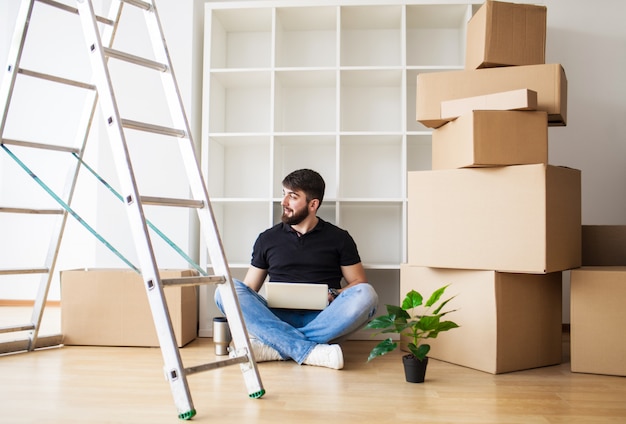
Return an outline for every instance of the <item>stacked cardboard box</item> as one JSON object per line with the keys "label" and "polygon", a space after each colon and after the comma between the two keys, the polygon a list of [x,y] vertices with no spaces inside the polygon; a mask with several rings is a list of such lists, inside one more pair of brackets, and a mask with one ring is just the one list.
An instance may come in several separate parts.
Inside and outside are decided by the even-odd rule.
{"label": "stacked cardboard box", "polygon": [[548,125],[566,125],[567,83],[563,67],[545,62],[546,7],[487,0],[468,23],[466,69],[462,71],[419,74],[417,84],[417,120],[432,129],[432,171],[410,172],[408,176],[408,263],[401,267],[401,285],[403,293],[413,289],[427,293],[449,283],[448,295],[457,295],[449,305],[457,310],[454,319],[461,327],[432,341],[431,357],[492,373],[507,372],[561,363],[561,339],[561,271],[579,267],[581,258],[581,171],[547,164]]}
{"label": "stacked cardboard box", "polygon": [[591,225],[582,227],[582,267],[571,272],[571,368],[572,372],[626,376],[626,341],[621,335],[626,323],[626,309],[622,306],[626,295],[626,226],[610,225]]}

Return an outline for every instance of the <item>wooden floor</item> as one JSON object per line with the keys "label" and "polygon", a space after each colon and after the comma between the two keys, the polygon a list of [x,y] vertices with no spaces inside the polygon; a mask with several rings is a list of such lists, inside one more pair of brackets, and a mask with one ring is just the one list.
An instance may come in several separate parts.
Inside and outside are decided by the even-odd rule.
{"label": "wooden floor", "polygon": [[[267,394],[262,399],[248,399],[238,366],[189,376],[189,380],[197,415],[192,421],[198,423],[480,423],[626,423],[626,378],[570,373],[568,359],[569,343],[564,337],[564,361],[561,365],[506,374],[494,375],[434,360],[430,361],[425,384],[411,384],[404,381],[399,351],[366,364],[367,353],[374,343],[369,341],[349,341],[344,344],[345,368],[339,371],[284,362],[260,363],[259,368]],[[62,347],[0,356],[0,422],[9,424],[26,423],[180,423],[169,388],[163,377],[160,349],[149,348]],[[201,338],[180,350],[186,367],[215,359],[211,339]]]}

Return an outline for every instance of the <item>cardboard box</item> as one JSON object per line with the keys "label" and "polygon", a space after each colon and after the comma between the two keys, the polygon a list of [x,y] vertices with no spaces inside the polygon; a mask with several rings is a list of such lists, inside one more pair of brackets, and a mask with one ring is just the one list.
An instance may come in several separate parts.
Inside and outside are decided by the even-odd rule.
{"label": "cardboard box", "polygon": [[520,89],[503,92],[446,101],[441,102],[441,116],[445,119],[453,119],[475,110],[515,110],[528,111],[537,109],[537,95],[536,91],[525,89]]}
{"label": "cardboard box", "polygon": [[[89,270],[67,270],[61,272],[61,322],[64,345],[127,346],[159,347],[159,344],[142,276],[130,269],[91,269]],[[197,337],[198,310],[197,299],[197,288],[192,286],[164,288],[166,298],[177,343],[180,348]],[[162,270],[161,278],[171,278],[197,275],[194,270]]]}
{"label": "cardboard box", "polygon": [[503,66],[515,66],[541,64],[545,64],[547,6],[520,4],[487,0],[468,22],[466,48],[465,69],[473,69]]}
{"label": "cardboard box", "polygon": [[626,324],[626,309],[623,304],[626,297],[626,266],[615,266],[613,267],[585,267],[577,269],[571,271],[570,280],[571,322],[571,372],[626,376],[626,339],[623,335]]}
{"label": "cardboard box", "polygon": [[[455,295],[446,308],[457,310],[445,317],[457,323],[460,327],[441,334],[435,339],[428,339],[431,349],[428,357],[495,374],[558,364],[562,361],[562,280],[560,272],[548,274],[516,274],[487,271],[443,269],[410,266],[404,263],[401,267],[401,294],[405,294],[413,288],[426,296],[439,287],[450,284],[443,296],[447,297]],[[403,335],[404,346],[409,342]]]}
{"label": "cardboard box", "polygon": [[474,110],[432,131],[432,169],[436,170],[469,167],[548,163],[548,128],[546,112],[531,112],[488,110]]}
{"label": "cardboard box", "polygon": [[537,92],[537,110],[547,111],[549,126],[566,125],[567,107],[567,80],[562,66],[558,64],[519,66],[473,70],[449,71],[419,74],[417,78],[416,109],[416,119],[424,125],[433,128],[439,127],[450,120],[441,117],[441,106],[442,102],[451,100],[484,95],[521,89],[528,89]]}
{"label": "cardboard box", "polygon": [[582,266],[626,266],[626,226],[622,225],[582,225]]}
{"label": "cardboard box", "polygon": [[412,265],[445,268],[496,270],[506,272],[548,273],[579,267],[581,262],[581,174],[579,170],[540,164],[501,167],[408,172],[408,263]]}

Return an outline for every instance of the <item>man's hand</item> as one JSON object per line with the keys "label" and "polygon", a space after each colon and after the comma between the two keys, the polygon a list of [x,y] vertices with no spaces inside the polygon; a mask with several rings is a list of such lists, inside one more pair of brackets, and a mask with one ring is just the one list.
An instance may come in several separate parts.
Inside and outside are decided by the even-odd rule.
{"label": "man's hand", "polygon": [[332,288],[331,287],[328,291],[328,302],[329,304],[333,302],[336,297],[338,297],[340,293],[340,290]]}

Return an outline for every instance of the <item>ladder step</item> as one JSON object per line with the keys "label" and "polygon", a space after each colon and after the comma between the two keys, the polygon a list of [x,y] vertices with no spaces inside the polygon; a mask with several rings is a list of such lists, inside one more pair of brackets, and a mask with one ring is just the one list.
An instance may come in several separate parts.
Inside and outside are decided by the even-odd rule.
{"label": "ladder step", "polygon": [[69,79],[53,75],[30,70],[24,68],[20,68],[16,71],[20,74],[31,77],[50,81],[76,87],[90,90],[94,90],[96,89],[95,85],[79,81]]}
{"label": "ladder step", "polygon": [[[52,0],[36,0],[40,3],[48,5],[74,14],[78,14],[78,9],[56,1]],[[113,26],[115,23],[114,21],[100,16],[96,16],[97,21],[107,25]]]}
{"label": "ladder step", "polygon": [[54,214],[63,214],[65,210],[61,209],[34,209],[26,208],[4,207],[0,207],[0,213],[31,214],[53,215]]}
{"label": "ladder step", "polygon": [[138,0],[122,0],[122,2],[129,4],[145,10],[148,11],[152,10],[152,5],[144,1]]}
{"label": "ladder step", "polygon": [[0,269],[0,275],[16,275],[37,274],[44,274],[49,272],[49,268],[26,268],[22,269]]}
{"label": "ladder step", "polygon": [[193,276],[189,277],[184,277],[161,279],[163,286],[193,286],[213,284],[223,284],[226,280],[224,276]]}
{"label": "ladder step", "polygon": [[216,369],[228,366],[249,362],[249,359],[247,355],[244,355],[236,357],[218,361],[195,366],[191,367],[185,368],[185,374],[189,375],[197,373]]}
{"label": "ladder step", "polygon": [[138,56],[116,50],[111,48],[103,47],[103,52],[106,57],[117,59],[163,72],[168,71],[168,65],[161,63],[148,59]]}
{"label": "ladder step", "polygon": [[[31,344],[31,339],[23,339],[21,340],[17,340],[6,342],[0,343],[0,354],[3,354],[16,352],[25,351],[29,349]],[[60,335],[42,336],[38,337],[35,344],[35,349],[45,348],[49,347],[58,346],[62,344],[63,340],[63,336],[59,334]]]}
{"label": "ladder step", "polygon": [[6,333],[24,331],[34,330],[35,326],[31,323],[31,324],[18,325],[12,326],[0,327],[0,333]]}
{"label": "ladder step", "polygon": [[141,200],[143,204],[148,205],[171,206],[177,207],[202,208],[205,206],[203,201],[196,200],[190,199],[180,199],[157,197],[141,196]]}
{"label": "ladder step", "polygon": [[55,145],[48,144],[42,143],[37,143],[18,140],[8,139],[2,139],[1,144],[13,145],[31,148],[48,150],[52,151],[56,151],[80,154],[80,149],[72,147]]}
{"label": "ladder step", "polygon": [[122,119],[122,124],[124,128],[132,129],[142,131],[171,136],[181,138],[185,138],[187,135],[185,131],[183,130],[176,129],[163,126],[125,119]]}

